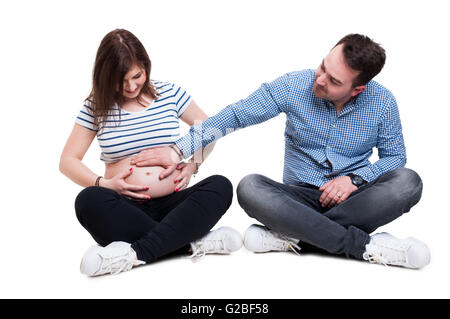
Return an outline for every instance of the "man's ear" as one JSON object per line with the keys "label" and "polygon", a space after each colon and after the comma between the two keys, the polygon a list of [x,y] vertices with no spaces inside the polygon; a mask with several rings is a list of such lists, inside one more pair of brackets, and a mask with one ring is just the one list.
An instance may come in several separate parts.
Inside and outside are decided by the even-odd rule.
{"label": "man's ear", "polygon": [[366,85],[360,85],[362,86],[357,86],[354,88],[353,89],[350,95],[352,96],[350,97],[354,97],[363,92],[366,90]]}

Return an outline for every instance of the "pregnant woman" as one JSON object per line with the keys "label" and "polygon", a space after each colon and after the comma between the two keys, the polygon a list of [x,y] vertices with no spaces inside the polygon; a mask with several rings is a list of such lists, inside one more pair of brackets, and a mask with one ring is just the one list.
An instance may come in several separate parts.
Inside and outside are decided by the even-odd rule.
{"label": "pregnant woman", "polygon": [[[191,187],[187,187],[190,179],[210,150],[202,150],[189,161],[170,167],[138,167],[132,164],[133,157],[148,148],[173,144],[179,135],[179,118],[189,125],[207,119],[205,113],[198,107],[185,90],[174,84],[150,80],[151,62],[145,49],[139,40],[129,31],[118,29],[107,34],[102,41],[98,50],[93,72],[93,87],[81,110],[61,155],[60,171],[76,183],[86,188],[81,191],[75,202],[76,215],[80,223],[92,236],[98,244],[88,249],[81,261],[80,271],[89,276],[93,276],[130,270],[132,267],[151,262],[167,255],[189,253],[195,256],[211,253],[229,254],[242,246],[242,236],[229,226],[210,231],[231,205],[233,192],[231,182],[221,175],[210,176]],[[105,163],[105,176],[97,175],[81,162],[96,135],[102,152],[100,157]],[[178,156],[176,147],[172,146],[174,156]]]}

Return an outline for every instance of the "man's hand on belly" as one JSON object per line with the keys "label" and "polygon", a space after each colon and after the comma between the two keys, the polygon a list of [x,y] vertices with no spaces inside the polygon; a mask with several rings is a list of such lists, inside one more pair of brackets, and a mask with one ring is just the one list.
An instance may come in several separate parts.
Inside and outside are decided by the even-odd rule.
{"label": "man's hand on belly", "polygon": [[160,173],[159,178],[161,180],[171,175],[177,168],[177,164],[172,164],[174,165],[170,165],[164,168],[166,169],[164,170]]}
{"label": "man's hand on belly", "polygon": [[142,166],[162,166],[166,168],[172,165],[177,164],[180,160],[179,156],[175,152],[172,148],[167,146],[161,147],[150,148],[142,151],[136,155],[131,158],[131,165]]}

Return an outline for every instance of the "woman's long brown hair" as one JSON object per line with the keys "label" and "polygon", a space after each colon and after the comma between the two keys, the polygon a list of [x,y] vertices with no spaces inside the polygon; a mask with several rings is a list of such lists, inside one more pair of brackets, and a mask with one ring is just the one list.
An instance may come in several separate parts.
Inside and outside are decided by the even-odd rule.
{"label": "woman's long brown hair", "polygon": [[87,98],[91,103],[94,119],[94,124],[98,126],[99,130],[103,127],[111,109],[116,104],[121,105],[124,101],[123,94],[123,80],[126,74],[131,68],[135,64],[144,69],[146,74],[146,81],[137,98],[137,101],[142,104],[141,95],[147,95],[156,100],[158,94],[152,85],[150,81],[151,62],[147,53],[141,42],[129,31],[122,29],[117,29],[108,33],[102,40],[98,49],[93,71],[93,81],[91,93]]}

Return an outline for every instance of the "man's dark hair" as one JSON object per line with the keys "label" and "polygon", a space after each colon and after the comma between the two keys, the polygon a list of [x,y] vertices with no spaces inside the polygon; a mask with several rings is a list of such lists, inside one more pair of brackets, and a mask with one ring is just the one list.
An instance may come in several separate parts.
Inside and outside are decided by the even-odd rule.
{"label": "man's dark hair", "polygon": [[360,72],[358,76],[354,79],[353,84],[354,87],[366,84],[382,70],[386,59],[385,50],[377,43],[376,43],[366,36],[358,34],[349,34],[340,40],[335,46],[343,44],[343,52],[345,60],[348,66],[353,69]]}

